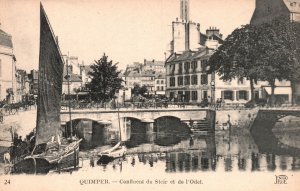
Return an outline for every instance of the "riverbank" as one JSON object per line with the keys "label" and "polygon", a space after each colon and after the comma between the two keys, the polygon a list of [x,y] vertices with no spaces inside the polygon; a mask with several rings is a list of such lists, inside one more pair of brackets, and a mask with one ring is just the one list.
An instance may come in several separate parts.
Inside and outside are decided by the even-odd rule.
{"label": "riverbank", "polygon": [[240,110],[217,110],[216,113],[216,131],[223,130],[227,128],[229,122],[231,123],[232,127],[249,128],[251,128],[250,127],[252,123],[255,119],[259,109],[257,108],[252,108],[254,109]]}
{"label": "riverbank", "polygon": [[0,151],[1,159],[3,153],[3,149],[8,148],[11,144],[12,140],[11,133],[11,128],[13,128],[17,134],[23,138],[32,131],[36,124],[36,109],[31,109],[33,110],[21,111],[20,111],[14,114],[15,115],[10,115],[4,116],[4,122],[0,124],[0,148],[2,148]]}

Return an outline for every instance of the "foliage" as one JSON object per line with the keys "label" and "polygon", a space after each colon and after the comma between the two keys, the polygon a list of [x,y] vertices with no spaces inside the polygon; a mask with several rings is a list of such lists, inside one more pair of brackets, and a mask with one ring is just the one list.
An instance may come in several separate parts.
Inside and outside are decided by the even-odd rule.
{"label": "foliage", "polygon": [[99,60],[95,61],[95,62],[91,67],[92,71],[87,74],[89,74],[91,78],[91,82],[87,83],[87,87],[92,100],[97,101],[103,101],[105,102],[110,100],[114,97],[118,90],[122,88],[122,79],[119,77],[120,71],[117,70],[117,64],[113,64],[112,60],[108,61],[108,56],[104,55]]}
{"label": "foliage", "polygon": [[220,76],[222,80],[229,81],[235,78],[244,78],[250,80],[252,99],[254,96],[254,90],[253,81],[256,81],[258,77],[257,74],[257,69],[255,65],[257,63],[255,58],[258,53],[257,45],[256,41],[258,34],[254,27],[250,25],[245,25],[240,28],[235,30],[228,36],[223,44],[219,48],[212,56],[209,61],[210,68],[210,72],[216,72]]}
{"label": "foliage", "polygon": [[235,78],[239,78],[244,77],[250,80],[252,99],[253,97],[253,82],[259,80],[268,82],[272,88],[271,102],[274,103],[274,96],[275,80],[291,80],[299,78],[299,43],[300,29],[298,23],[290,23],[289,21],[282,19],[276,19],[271,22],[256,26],[247,25],[233,31],[226,39],[223,45],[221,45],[211,57],[209,61],[210,71],[208,72],[215,72],[224,80],[231,80]]}
{"label": "foliage", "polygon": [[144,85],[142,87],[138,84],[134,84],[134,88],[132,90],[132,94],[134,94],[136,96],[140,95],[144,96],[148,91],[147,87]]}

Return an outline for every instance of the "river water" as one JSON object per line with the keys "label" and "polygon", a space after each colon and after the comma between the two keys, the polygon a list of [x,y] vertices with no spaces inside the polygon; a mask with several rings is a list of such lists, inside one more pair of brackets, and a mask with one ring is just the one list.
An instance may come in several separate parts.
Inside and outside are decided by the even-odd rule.
{"label": "river water", "polygon": [[[173,133],[167,132],[154,133],[146,138],[144,134],[139,134],[131,135],[131,137],[126,143],[128,149],[125,157],[110,161],[106,164],[101,164],[96,154],[105,148],[110,147],[107,145],[85,150],[80,153],[82,157],[80,163],[80,168],[72,173],[83,174],[87,172],[120,173],[128,173],[132,172],[143,173],[180,173],[199,172],[204,171],[208,172],[212,171],[217,172],[234,172],[239,171],[252,172],[261,171],[259,172],[271,171],[296,171],[300,170],[300,148],[298,148],[300,144],[300,130],[294,128],[291,130],[286,129],[283,131],[273,131],[274,136],[278,144],[274,145],[265,145],[269,142],[258,142],[254,135],[246,128],[233,127],[230,129],[224,130],[213,133],[186,133],[186,131]],[[269,141],[274,144],[274,139]],[[70,172],[61,172],[65,174]]]}

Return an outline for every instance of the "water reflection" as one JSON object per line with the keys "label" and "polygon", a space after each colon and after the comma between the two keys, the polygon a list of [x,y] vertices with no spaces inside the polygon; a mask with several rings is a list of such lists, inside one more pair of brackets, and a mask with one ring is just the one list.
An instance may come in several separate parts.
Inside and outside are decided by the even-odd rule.
{"label": "water reflection", "polygon": [[[300,141],[299,133],[291,131],[283,133],[270,135],[260,134],[258,138],[247,129],[235,127],[229,130],[221,131],[217,131],[213,134],[207,133],[191,134],[187,132],[184,125],[176,128],[176,132],[172,133],[169,128],[165,131],[160,127],[155,127],[156,131],[151,134],[147,133],[147,139],[145,136],[145,130],[141,125],[139,129],[132,127],[130,139],[126,142],[128,148],[126,157],[101,163],[97,162],[94,166],[94,162],[100,160],[96,157],[91,157],[84,160],[82,168],[74,173],[80,173],[86,171],[99,170],[107,173],[114,172],[130,173],[130,172],[153,173],[157,172],[176,173],[199,172],[213,171],[218,172],[223,172],[246,171],[250,172],[261,171],[295,171],[300,170],[300,155],[299,148],[295,147]],[[294,145],[288,146],[288,138]],[[279,143],[282,139],[284,143]],[[85,155],[85,151],[80,154]],[[266,140],[262,139],[264,135]]]}

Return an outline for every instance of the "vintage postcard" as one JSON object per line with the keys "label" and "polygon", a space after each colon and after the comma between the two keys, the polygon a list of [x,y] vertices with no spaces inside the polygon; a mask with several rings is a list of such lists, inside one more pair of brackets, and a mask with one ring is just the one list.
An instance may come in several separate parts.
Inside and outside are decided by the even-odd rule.
{"label": "vintage postcard", "polygon": [[0,190],[10,191],[25,190],[45,190],[49,191],[72,190],[185,190],[284,190],[293,191],[298,189],[300,173],[300,0],[79,0],[0,0]]}

